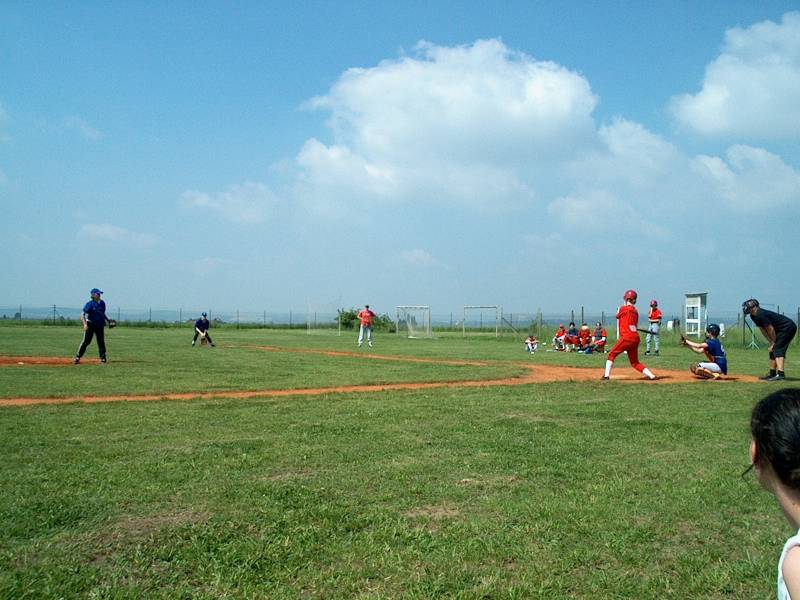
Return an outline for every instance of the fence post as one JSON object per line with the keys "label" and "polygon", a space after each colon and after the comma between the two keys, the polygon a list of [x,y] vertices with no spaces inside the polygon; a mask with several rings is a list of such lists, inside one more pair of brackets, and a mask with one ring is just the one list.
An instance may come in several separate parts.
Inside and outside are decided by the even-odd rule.
{"label": "fence post", "polygon": [[292,312],[290,309],[289,314],[289,329],[293,328],[292,327]]}
{"label": "fence post", "polygon": [[604,328],[605,326],[605,315],[604,311],[601,311],[601,323]]}
{"label": "fence post", "polygon": [[585,321],[584,308],[584,306],[581,306],[581,323],[582,325]]}
{"label": "fence post", "polygon": [[179,308],[179,317],[178,322],[181,323],[182,321],[182,308],[183,307]]}
{"label": "fence post", "polygon": [[236,326],[238,330],[240,326],[239,312],[238,308],[236,311],[236,321],[237,325]]}
{"label": "fence post", "polygon": [[149,313],[148,322],[152,322],[152,309],[150,306],[149,311]]}
{"label": "fence post", "polygon": [[120,318],[120,307],[118,307],[118,311],[117,320],[119,323],[121,319]]}
{"label": "fence post", "polygon": [[570,321],[573,322],[574,322],[575,319],[574,314],[574,309],[571,309],[571,316]]}
{"label": "fence post", "polygon": [[53,324],[57,323],[56,322],[56,306],[54,303],[53,308]]}
{"label": "fence post", "polygon": [[540,308],[537,309],[538,325],[538,336],[540,337],[542,336],[543,322],[543,316]]}

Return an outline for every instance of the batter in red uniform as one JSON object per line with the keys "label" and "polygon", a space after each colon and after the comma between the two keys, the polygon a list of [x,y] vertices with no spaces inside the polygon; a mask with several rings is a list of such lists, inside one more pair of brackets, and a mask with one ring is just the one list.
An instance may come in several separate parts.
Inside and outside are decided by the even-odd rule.
{"label": "batter in red uniform", "polygon": [[619,322],[620,338],[612,348],[607,359],[603,379],[608,381],[616,357],[626,351],[632,367],[646,376],[649,380],[655,380],[656,376],[643,364],[638,361],[638,350],[640,339],[637,329],[638,323],[638,312],[635,306],[637,299],[637,293],[633,290],[627,290],[624,295],[625,304],[620,308],[616,316]]}

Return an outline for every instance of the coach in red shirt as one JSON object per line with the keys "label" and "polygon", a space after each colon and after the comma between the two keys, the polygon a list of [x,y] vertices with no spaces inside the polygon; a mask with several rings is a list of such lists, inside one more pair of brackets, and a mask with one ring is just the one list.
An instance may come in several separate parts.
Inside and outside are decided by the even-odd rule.
{"label": "coach in red shirt", "polygon": [[648,315],[648,328],[649,332],[646,336],[646,355],[650,355],[651,341],[652,339],[654,342],[654,347],[655,355],[658,356],[660,348],[660,328],[662,321],[662,312],[658,307],[658,302],[654,298],[650,303],[650,309]]}
{"label": "coach in red shirt", "polygon": [[366,331],[368,345],[372,348],[372,335],[374,318],[376,316],[374,312],[370,310],[369,304],[364,306],[366,307],[357,314],[360,322],[360,327],[358,341],[359,348],[363,345],[364,335]]}

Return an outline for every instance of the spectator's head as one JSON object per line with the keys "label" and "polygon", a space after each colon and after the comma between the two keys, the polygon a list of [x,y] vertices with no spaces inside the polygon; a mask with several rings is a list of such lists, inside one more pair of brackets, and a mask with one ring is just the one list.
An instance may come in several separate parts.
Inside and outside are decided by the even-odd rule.
{"label": "spectator's head", "polygon": [[800,441],[800,388],[788,388],[771,393],[756,404],[752,412],[750,425],[752,438],[750,453],[751,466],[755,469],[762,487],[770,491],[775,491],[775,486],[779,483],[800,494]]}

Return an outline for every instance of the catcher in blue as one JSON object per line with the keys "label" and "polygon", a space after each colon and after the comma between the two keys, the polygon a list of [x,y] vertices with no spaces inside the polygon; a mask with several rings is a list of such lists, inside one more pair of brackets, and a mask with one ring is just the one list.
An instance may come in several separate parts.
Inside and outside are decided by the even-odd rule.
{"label": "catcher in blue", "polygon": [[703,342],[692,342],[681,335],[681,343],[689,348],[693,351],[699,354],[704,354],[708,360],[690,365],[690,371],[697,377],[703,379],[719,379],[728,372],[726,354],[723,346],[719,339],[720,331],[719,325],[715,324],[709,324],[706,329],[706,340]]}
{"label": "catcher in blue", "polygon": [[73,361],[75,365],[79,363],[92,339],[96,336],[100,359],[101,363],[106,363],[107,359],[106,348],[104,338],[104,328],[107,322],[110,328],[116,326],[116,321],[106,316],[106,304],[101,298],[103,292],[97,288],[93,288],[90,292],[91,299],[84,306],[80,317],[83,326],[84,332],[83,340]]}

